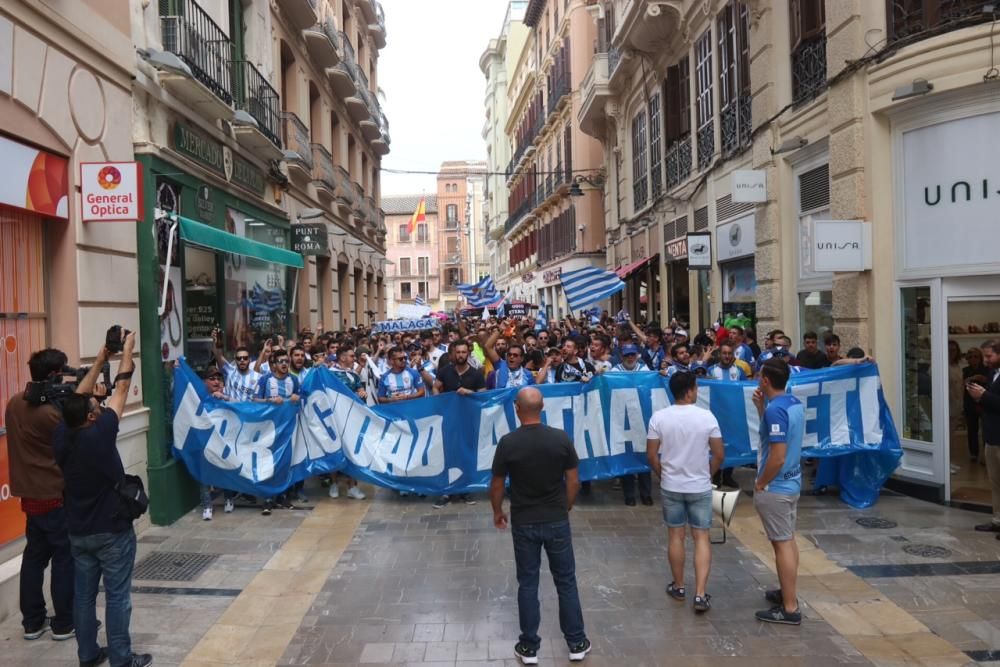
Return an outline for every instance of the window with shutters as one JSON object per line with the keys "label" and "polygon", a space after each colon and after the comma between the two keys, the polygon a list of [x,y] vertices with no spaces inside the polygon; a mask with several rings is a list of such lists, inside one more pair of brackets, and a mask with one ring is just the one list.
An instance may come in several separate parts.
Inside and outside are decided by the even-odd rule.
{"label": "window with shutters", "polygon": [[568,123],[564,131],[564,183],[571,183],[573,179],[572,168],[572,153],[571,146],[572,142],[571,138],[572,134],[570,125]]}
{"label": "window with shutters", "polygon": [[446,208],[446,222],[450,228],[456,225],[458,221],[457,210],[457,204],[448,204]]}
{"label": "window with shutters", "polygon": [[666,143],[666,187],[671,188],[683,182],[690,175],[692,164],[691,129],[690,118],[690,73],[689,60],[687,56],[668,69],[664,86],[664,128]]}
{"label": "window with shutters", "polygon": [[398,239],[400,243],[410,243],[410,235],[408,229],[408,224],[400,224],[398,230]]}
{"label": "window with shutters", "polygon": [[731,157],[750,146],[751,116],[749,69],[749,12],[744,2],[733,0],[720,13],[717,20],[717,28],[719,44],[719,81],[721,152],[724,157]]}
{"label": "window with shutters", "polygon": [[632,152],[633,184],[633,211],[637,211],[646,205],[648,196],[646,140],[646,110],[640,110],[632,120]]}
{"label": "window with shutters", "polygon": [[650,159],[649,179],[651,196],[655,199],[661,195],[663,190],[662,175],[662,160],[661,127],[662,120],[661,105],[661,97],[659,91],[651,96],[648,107]]}
{"label": "window with shutters", "polygon": [[792,91],[794,104],[802,104],[816,97],[826,88],[826,46],[825,23],[825,0],[789,0],[789,12],[791,47]]}
{"label": "window with shutters", "polygon": [[832,329],[833,324],[832,307],[832,274],[815,271],[812,250],[814,246],[812,232],[814,220],[829,218],[831,183],[828,163],[818,161],[828,159],[824,156],[798,167],[794,176],[797,189],[798,229],[799,234],[798,253],[798,279],[797,284],[800,333],[807,331],[817,332],[822,340],[823,333]]}
{"label": "window with shutters", "polygon": [[710,29],[707,29],[695,43],[696,69],[695,73],[696,79],[697,146],[699,168],[703,169],[711,164],[715,149],[714,142],[713,85],[714,78],[712,70],[712,54],[713,48]]}
{"label": "window with shutters", "polygon": [[459,249],[459,240],[456,236],[451,236],[447,238],[446,245],[446,252],[450,255],[454,255],[460,252]]}
{"label": "window with shutters", "polygon": [[421,223],[417,225],[417,241],[420,243],[424,243],[428,242],[428,231],[426,223]]}
{"label": "window with shutters", "polygon": [[418,269],[419,275],[423,276],[427,276],[429,272],[429,257],[418,257]]}
{"label": "window with shutters", "polygon": [[916,41],[927,37],[981,23],[995,20],[995,14],[984,9],[992,3],[996,8],[997,4],[980,0],[891,0],[886,2],[888,37],[888,42],[894,42],[899,40]]}
{"label": "window with shutters", "polygon": [[400,298],[403,300],[408,300],[412,298],[411,282],[400,282]]}
{"label": "window with shutters", "polygon": [[408,256],[404,258],[400,258],[399,263],[399,272],[401,276],[407,276],[411,275],[411,260]]}

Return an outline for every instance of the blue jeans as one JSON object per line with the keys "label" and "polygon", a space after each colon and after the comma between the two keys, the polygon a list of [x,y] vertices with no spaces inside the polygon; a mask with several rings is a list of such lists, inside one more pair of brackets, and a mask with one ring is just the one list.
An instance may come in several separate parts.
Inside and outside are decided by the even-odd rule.
{"label": "blue jeans", "polygon": [[50,589],[54,610],[52,629],[59,634],[73,629],[73,594],[74,568],[67,528],[65,507],[59,507],[44,514],[27,516],[25,536],[26,540],[20,571],[20,606],[24,629],[29,632],[39,629],[47,619],[46,603],[43,592],[45,569],[51,562],[51,576]]}
{"label": "blue jeans", "polygon": [[520,642],[537,651],[541,641],[538,632],[541,618],[538,596],[539,576],[541,564],[541,551],[544,546],[555,586],[558,594],[560,627],[568,644],[573,645],[583,641],[586,637],[575,575],[575,564],[569,520],[548,523],[513,526],[512,531],[518,587],[518,608],[521,633]]}
{"label": "blue jeans", "polygon": [[[200,497],[202,510],[204,509],[212,507],[212,486],[208,485],[202,484],[200,488]],[[237,492],[228,490],[223,490],[224,499],[228,500],[232,500],[238,495]]]}
{"label": "blue jeans", "polygon": [[105,533],[83,536],[70,536],[71,548],[75,563],[75,585],[74,616],[79,661],[90,661],[98,656],[96,605],[99,583],[103,576],[106,600],[106,629],[110,662],[111,667],[120,667],[129,663],[132,651],[129,627],[132,607],[130,592],[136,549],[136,536],[133,528],[119,533]]}

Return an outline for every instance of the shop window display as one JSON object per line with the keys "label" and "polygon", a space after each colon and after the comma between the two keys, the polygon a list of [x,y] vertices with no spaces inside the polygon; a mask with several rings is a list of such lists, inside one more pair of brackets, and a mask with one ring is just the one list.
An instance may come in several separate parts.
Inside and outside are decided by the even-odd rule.
{"label": "shop window display", "polygon": [[904,438],[927,442],[933,442],[932,392],[933,388],[931,361],[932,342],[931,329],[931,299],[929,286],[901,288],[901,299],[903,318],[901,348],[904,354],[902,395],[903,399],[902,434]]}

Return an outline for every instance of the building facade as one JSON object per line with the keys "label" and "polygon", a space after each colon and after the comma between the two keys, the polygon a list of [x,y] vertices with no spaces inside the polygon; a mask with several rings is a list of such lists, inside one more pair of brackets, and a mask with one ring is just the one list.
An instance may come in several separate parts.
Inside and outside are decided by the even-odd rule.
{"label": "building facade", "polygon": [[260,346],[265,339],[310,328],[343,329],[372,321],[384,313],[384,221],[379,205],[379,162],[389,147],[388,123],[381,111],[377,83],[378,49],[385,45],[385,24],[380,5],[372,0],[252,0],[168,0],[137,5],[133,14],[133,38],[141,57],[135,74],[133,142],[144,173],[144,217],[137,226],[139,298],[144,346],[161,353],[142,357],[151,425],[148,450],[152,520],[159,523],[170,522],[197,502],[196,485],[172,453],[171,398],[168,391],[172,360],[183,354],[196,367],[210,362],[212,329],[222,329],[229,354],[239,345]]}
{"label": "building facade", "polygon": [[549,1],[531,0],[525,9],[524,23],[530,30],[508,83],[508,115],[505,130],[512,147],[512,157],[507,166],[508,213],[501,238],[507,246],[509,273],[507,282],[516,298],[545,305],[550,316],[561,317],[569,312],[559,278],[562,273],[589,266],[605,266],[605,224],[602,186],[605,180],[601,143],[583,132],[579,122],[580,90],[591,61],[598,30],[584,1]]}
{"label": "building facade", "polygon": [[473,219],[481,216],[483,181],[486,165],[481,161],[458,160],[443,162],[436,177],[439,223],[439,265],[443,275],[442,296],[444,309],[449,312],[460,304],[459,284],[478,280],[480,276],[480,266],[477,262],[477,249],[480,257],[486,256],[483,234],[472,229]]}
{"label": "building facade", "polygon": [[[0,335],[4,342],[0,378],[0,404],[4,404],[30,380],[27,363],[33,352],[51,346],[65,351],[73,367],[90,364],[103,344],[107,328],[115,323],[137,331],[140,323],[136,282],[136,236],[134,226],[126,222],[82,222],[81,163],[133,160],[130,130],[132,121],[131,79],[136,68],[128,12],[111,11],[106,3],[87,0],[79,2],[4,3],[0,10],[0,160],[4,166],[4,184],[0,186]],[[25,523],[18,498],[10,496],[5,429],[0,415],[0,621],[17,610],[17,580]],[[146,476],[149,411],[143,407],[143,381],[139,370],[120,427],[118,446],[128,473]],[[137,351],[155,355],[155,347],[138,344]]]}
{"label": "building facade", "polygon": [[[618,0],[592,4],[591,12],[600,37],[582,93],[580,124],[603,144],[606,170],[607,266],[625,273],[629,286],[621,302],[640,311],[644,295],[649,319],[663,321],[673,316],[698,330],[724,314],[741,312],[754,318],[759,332],[781,327],[797,342],[806,331],[838,333],[844,349],[858,345],[878,359],[885,392],[906,453],[894,481],[937,500],[987,500],[984,478],[970,465],[960,418],[961,388],[948,381],[956,372],[948,350],[978,345],[1000,332],[1000,265],[982,241],[1000,209],[995,176],[1000,166],[989,137],[1000,124],[1000,77],[993,62],[990,35],[1000,16],[994,3],[937,1],[890,3],[831,0],[681,1]],[[695,238],[702,261],[712,253],[706,270],[690,270]]]}
{"label": "building facade", "polygon": [[503,228],[508,216],[506,178],[504,171],[512,156],[511,142],[504,129],[508,118],[507,95],[508,83],[525,44],[528,30],[522,21],[528,0],[510,0],[499,36],[491,40],[479,60],[480,69],[486,78],[485,104],[485,120],[482,135],[486,145],[486,177],[484,183],[484,215],[486,227],[486,248],[489,255],[489,272],[501,292],[509,288],[508,244],[504,237]]}
{"label": "building facade", "polygon": [[[439,236],[440,227],[437,194],[423,195],[385,196],[382,201],[388,232],[387,245],[388,317],[398,317],[396,304],[414,304],[419,294],[433,311],[443,311],[442,287],[443,281],[440,269]],[[425,220],[417,225],[412,235],[408,229],[409,223],[422,198],[425,202]]]}

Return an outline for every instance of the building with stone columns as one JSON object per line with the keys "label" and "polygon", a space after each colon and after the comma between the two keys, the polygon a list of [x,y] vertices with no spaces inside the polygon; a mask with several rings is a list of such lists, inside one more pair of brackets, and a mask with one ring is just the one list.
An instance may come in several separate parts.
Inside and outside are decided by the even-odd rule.
{"label": "building with stone columns", "polygon": [[[621,270],[642,261],[651,268],[622,295],[623,306],[641,309],[651,319],[679,318],[698,330],[723,313],[745,312],[755,318],[759,333],[781,327],[799,346],[803,333],[836,331],[845,349],[858,345],[878,359],[883,384],[906,454],[894,482],[934,499],[989,500],[981,477],[970,464],[960,418],[962,389],[949,386],[949,348],[977,346],[1000,331],[1000,266],[988,240],[1000,208],[1000,157],[992,138],[1000,124],[1000,75],[990,35],[1000,18],[996,3],[928,0],[914,3],[886,3],[855,0],[677,0],[617,0],[588,4],[600,38],[581,92],[580,125],[604,146],[608,267]],[[689,271],[695,243],[712,253],[707,269]]]}
{"label": "building with stone columns", "polygon": [[[133,160],[131,78],[137,69],[128,12],[111,11],[107,3],[87,0],[73,3],[42,1],[1,3],[0,9],[0,161],[3,165],[3,182],[0,187],[0,338],[3,342],[0,369],[0,405],[6,405],[11,396],[23,390],[30,378],[27,362],[33,352],[50,346],[63,350],[74,367],[91,363],[103,344],[108,326],[117,323],[135,331],[140,325],[136,276],[137,239],[133,222],[82,222],[84,208],[80,193],[82,163]],[[17,580],[25,523],[18,498],[11,494],[5,425],[0,415],[0,621],[17,609]],[[145,477],[150,413],[144,406],[142,369],[138,369],[120,427],[118,446],[127,472]],[[142,352],[155,354],[155,348],[139,343]],[[112,377],[118,362],[112,362]]]}
{"label": "building with stone columns", "polygon": [[525,44],[528,29],[522,21],[528,0],[510,0],[499,36],[491,40],[478,61],[486,80],[485,106],[485,120],[482,133],[487,153],[487,173],[484,183],[485,222],[487,239],[486,248],[489,255],[489,272],[493,277],[498,289],[505,290],[509,287],[508,276],[510,269],[508,259],[509,246],[503,234],[503,228],[508,216],[506,179],[504,171],[512,155],[512,144],[504,130],[508,119],[507,94],[508,83]]}

